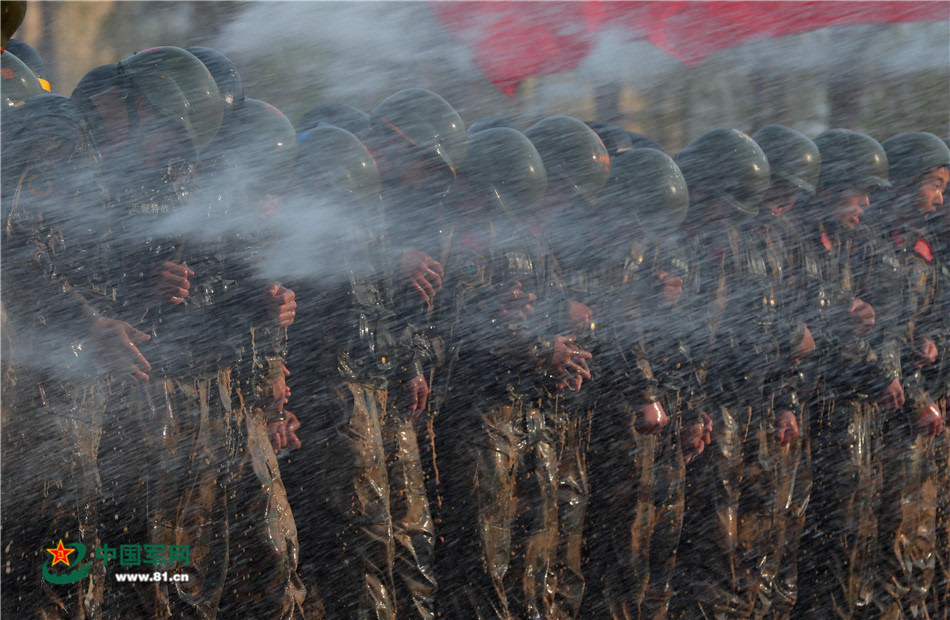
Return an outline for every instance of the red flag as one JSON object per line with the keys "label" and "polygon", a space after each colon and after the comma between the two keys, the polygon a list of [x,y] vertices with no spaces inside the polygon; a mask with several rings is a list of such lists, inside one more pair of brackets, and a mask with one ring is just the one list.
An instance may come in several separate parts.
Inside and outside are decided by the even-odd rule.
{"label": "red flag", "polygon": [[490,81],[509,96],[513,96],[520,82],[527,77],[546,75],[576,68],[591,49],[598,31],[609,28],[628,33],[630,39],[646,38],[684,63],[695,64],[721,49],[763,38],[793,34],[828,26],[866,23],[950,20],[950,2],[757,1],[705,2],[643,1],[609,2],[590,0],[585,2],[432,2],[431,6],[439,19],[453,35],[473,51],[476,63]]}

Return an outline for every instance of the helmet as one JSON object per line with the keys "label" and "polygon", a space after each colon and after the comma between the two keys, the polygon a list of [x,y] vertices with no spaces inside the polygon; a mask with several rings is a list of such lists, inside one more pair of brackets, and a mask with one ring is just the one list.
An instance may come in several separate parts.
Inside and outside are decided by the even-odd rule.
{"label": "helmet", "polygon": [[0,48],[5,48],[8,41],[20,26],[25,16],[27,5],[26,0],[4,0],[0,5],[0,24],[2,24],[2,40],[0,40]]}
{"label": "helmet", "polygon": [[[5,183],[22,183],[21,174],[28,169],[34,170],[28,183],[21,187],[31,192],[33,198],[47,198],[56,202],[71,188],[76,189],[77,185],[69,181],[77,181],[85,186],[89,177],[82,173],[91,171],[96,161],[96,152],[93,148],[86,124],[74,103],[63,95],[44,93],[30,98],[19,107],[2,113],[2,129],[4,149],[14,150],[17,156],[3,158],[3,179]],[[80,173],[74,177],[71,173]]]}
{"label": "helmet", "polygon": [[166,117],[177,120],[183,125],[197,153],[215,136],[221,126],[223,114],[218,88],[208,69],[195,56],[180,48],[167,46],[153,48],[134,54],[118,63],[118,77],[123,87],[141,94],[158,113]]}
{"label": "helmet", "polygon": [[634,149],[641,148],[649,148],[661,151],[661,152],[666,153],[666,151],[660,143],[649,137],[639,133],[627,131],[626,132],[630,139]]}
{"label": "helmet", "polygon": [[210,73],[218,88],[221,100],[226,112],[243,108],[245,97],[243,82],[239,72],[231,60],[221,53],[211,48],[196,46],[191,46],[183,49],[199,59],[205,66]]}
{"label": "helmet", "polygon": [[12,38],[8,40],[4,49],[14,54],[29,67],[37,77],[43,89],[51,93],[51,89],[45,64],[36,50],[28,44],[22,41]]}
{"label": "helmet", "polygon": [[297,124],[296,128],[299,135],[313,129],[322,123],[341,128],[356,136],[362,135],[370,128],[370,119],[368,114],[350,105],[339,103],[324,103],[316,106],[306,113]]}
{"label": "helmet", "polygon": [[816,137],[814,141],[820,152],[822,163],[818,186],[823,187],[837,185],[856,185],[871,190],[890,187],[888,179],[888,160],[884,148],[872,138],[864,134],[844,129],[833,129],[824,132]]}
{"label": "helmet", "polygon": [[889,178],[896,182],[914,180],[934,169],[945,166],[950,166],[950,149],[946,143],[935,135],[927,132],[913,132],[898,135],[885,140],[881,145],[885,151],[889,168]]}
{"label": "helmet", "polygon": [[593,121],[585,123],[594,130],[601,139],[608,152],[609,156],[613,158],[634,148],[629,135],[625,131],[615,124],[602,121]]}
{"label": "helmet", "polygon": [[603,211],[615,213],[617,217],[634,217],[641,228],[654,235],[664,236],[683,222],[689,207],[689,195],[686,181],[683,174],[672,158],[656,149],[633,149],[612,160],[610,177],[597,203],[603,206]]}
{"label": "helmet", "polygon": [[801,190],[813,194],[818,181],[821,167],[821,155],[814,142],[796,130],[779,125],[768,125],[756,132],[752,137],[765,153],[769,162],[772,176],[782,179]]}
{"label": "helmet", "polygon": [[314,128],[302,136],[298,146],[298,156],[295,168],[303,186],[320,194],[329,190],[339,198],[364,206],[378,205],[381,185],[379,172],[375,160],[363,143],[352,133],[342,128],[329,125],[323,125]]}
{"label": "helmet", "polygon": [[543,197],[547,189],[547,176],[542,159],[532,143],[523,133],[509,128],[500,127],[486,129],[471,136],[468,153],[462,170],[476,191],[488,191],[508,216],[518,217],[524,214]]}
{"label": "helmet", "polygon": [[610,169],[609,156],[604,144],[593,130],[577,119],[565,116],[553,116],[539,121],[524,133],[531,141],[542,157],[549,180],[558,179],[570,185],[583,198],[590,204],[607,181]]}
{"label": "helmet", "polygon": [[297,138],[292,124],[276,107],[259,100],[246,98],[243,108],[237,113],[236,122],[227,126],[229,155],[234,158],[248,188],[266,194],[279,194],[287,189],[287,181],[291,174],[297,155]]}
{"label": "helmet", "polygon": [[748,136],[737,130],[729,128],[715,128],[699,136],[674,158],[685,178],[690,191],[694,194],[699,191],[708,192],[726,201],[742,214],[755,216],[758,212],[759,205],[770,184],[770,167],[764,151]]}
{"label": "helmet", "polygon": [[101,115],[91,98],[96,95],[107,90],[116,84],[117,72],[117,65],[102,65],[88,72],[80,81],[74,89],[70,97],[87,121],[95,139],[99,144],[108,140],[108,133]]}
{"label": "helmet", "polygon": [[12,53],[5,51],[0,54],[0,64],[2,64],[2,95],[5,109],[22,105],[24,101],[30,97],[45,93],[38,79],[28,67]]}
{"label": "helmet", "polygon": [[453,173],[464,159],[468,143],[464,123],[456,111],[440,96],[430,91],[416,88],[411,88],[400,91],[381,102],[370,114],[371,127],[374,133],[391,136],[413,149],[425,149],[424,157],[433,157],[447,165]]}
{"label": "helmet", "polygon": [[484,130],[492,128],[506,128],[521,131],[520,127],[508,120],[497,116],[487,116],[476,121],[470,125],[467,132],[469,136]]}

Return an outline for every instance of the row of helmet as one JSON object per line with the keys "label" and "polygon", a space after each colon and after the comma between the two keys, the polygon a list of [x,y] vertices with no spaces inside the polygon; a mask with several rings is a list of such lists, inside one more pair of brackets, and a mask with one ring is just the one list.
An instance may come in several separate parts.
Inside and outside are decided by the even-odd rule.
{"label": "row of helmet", "polygon": [[[584,123],[569,116],[549,116],[523,131],[511,122],[494,116],[478,120],[467,129],[459,114],[443,98],[430,91],[411,87],[387,98],[369,113],[338,103],[321,104],[303,116],[296,128],[273,106],[245,96],[242,79],[233,62],[221,53],[207,47],[165,47],[148,49],[117,63],[92,70],[79,82],[71,98],[90,120],[97,141],[108,141],[108,129],[92,101],[100,91],[117,86],[126,93],[139,92],[157,112],[180,123],[197,154],[210,155],[232,148],[239,135],[261,191],[282,192],[299,149],[300,165],[345,193],[374,193],[381,180],[366,172],[376,164],[369,151],[382,148],[394,151],[394,158],[408,157],[427,162],[448,180],[463,172],[470,184],[490,192],[509,216],[517,218],[532,208],[553,184],[568,190],[598,209],[623,212],[653,233],[682,223],[689,209],[689,190],[721,198],[741,214],[754,215],[774,176],[811,195],[817,187],[850,183],[871,190],[889,186],[889,178],[902,179],[912,171],[940,166],[947,155],[947,145],[930,133],[904,133],[880,144],[865,134],[841,129],[825,131],[813,141],[791,128],[770,124],[750,137],[735,129],[717,128],[702,134],[672,159],[652,140],[605,122]],[[14,107],[45,91],[39,77],[9,49],[18,48],[36,68],[43,63],[28,44],[10,46],[3,53],[4,105]],[[382,169],[378,174],[385,180],[389,171]]]}

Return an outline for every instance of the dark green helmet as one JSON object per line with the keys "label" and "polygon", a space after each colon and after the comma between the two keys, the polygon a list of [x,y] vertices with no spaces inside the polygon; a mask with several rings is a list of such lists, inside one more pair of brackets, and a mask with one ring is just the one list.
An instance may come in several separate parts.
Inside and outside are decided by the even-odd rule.
{"label": "dark green helmet", "polygon": [[166,46],[153,48],[137,53],[121,61],[118,66],[120,84],[132,92],[140,93],[158,113],[181,122],[197,153],[215,136],[222,123],[223,111],[218,88],[207,67],[195,56],[181,48]]}
{"label": "dark green helmet", "polygon": [[611,163],[611,174],[598,202],[603,208],[598,210],[619,218],[634,218],[640,228],[655,236],[665,236],[684,221],[689,208],[689,194],[685,177],[671,157],[655,149],[634,149],[613,159]]}
{"label": "dark green helmet", "polygon": [[492,195],[505,213],[514,222],[518,222],[543,197],[547,189],[547,177],[542,158],[530,140],[523,133],[509,128],[499,127],[482,130],[471,136],[468,152],[462,171],[476,193],[486,191]]}
{"label": "dark green helmet", "polygon": [[477,120],[469,126],[467,132],[469,136],[488,129],[497,128],[509,128],[521,132],[521,128],[511,121],[501,117],[495,116],[487,116]]}
{"label": "dark green helmet", "polygon": [[564,116],[551,116],[536,123],[525,132],[541,156],[550,181],[558,180],[572,187],[576,193],[591,204],[606,182],[610,171],[610,162],[608,152],[602,141],[592,129],[576,118]]}
{"label": "dark green helmet", "polygon": [[295,169],[302,188],[306,193],[316,195],[333,194],[334,200],[342,200],[349,204],[364,207],[379,207],[381,182],[379,172],[375,160],[363,143],[352,133],[342,128],[329,125],[320,125],[301,135],[298,145],[298,156]]}
{"label": "dark green helmet", "polygon": [[889,168],[889,179],[897,183],[915,180],[934,169],[941,167],[950,166],[950,149],[940,138],[933,134],[925,132],[912,132],[897,135],[886,140],[881,144],[885,151]]}
{"label": "dark green helmet", "polygon": [[601,139],[608,152],[610,157],[614,158],[634,148],[629,134],[621,128],[615,124],[603,121],[591,121],[586,123],[590,128],[594,130]]}
{"label": "dark green helmet", "polygon": [[753,216],[758,213],[760,203],[770,185],[771,170],[765,152],[747,135],[732,128],[717,128],[706,132],[692,142],[676,156],[675,160],[686,180],[690,193],[694,195],[698,192],[708,193],[726,201],[742,214]]}
{"label": "dark green helmet", "polygon": [[825,187],[840,185],[858,186],[863,189],[872,190],[890,187],[888,179],[888,159],[884,148],[874,139],[864,134],[844,129],[834,129],[823,132],[814,141],[820,152],[822,163],[818,186]]}
{"label": "dark green helmet", "polygon": [[191,46],[184,49],[195,56],[203,63],[210,73],[218,88],[221,100],[226,112],[240,109],[244,105],[245,95],[243,81],[235,65],[228,57],[214,49],[200,46]]}
{"label": "dark green helmet", "polygon": [[7,42],[5,50],[11,52],[27,65],[36,76],[45,91],[51,92],[50,82],[48,81],[49,75],[44,62],[38,52],[30,45],[20,40],[11,38]]}
{"label": "dark green helmet", "polygon": [[0,33],[2,35],[2,40],[0,40],[0,48],[5,48],[8,41],[20,26],[26,14],[27,4],[26,0],[4,0],[0,5]]}
{"label": "dark green helmet", "polygon": [[0,65],[2,65],[2,87],[3,105],[5,109],[18,107],[24,103],[26,99],[46,92],[35,75],[23,62],[10,52],[4,51],[0,56]]}
{"label": "dark green helmet", "polygon": [[322,124],[326,124],[344,129],[355,136],[363,135],[370,128],[370,119],[367,113],[350,105],[339,103],[331,102],[317,105],[306,113],[296,125],[298,134],[302,134]]}
{"label": "dark green helmet", "polygon": [[244,182],[248,188],[262,194],[280,194],[287,189],[297,155],[297,140],[293,125],[277,108],[265,102],[247,97],[242,109],[237,112],[237,122],[228,126],[230,156],[234,158],[242,174]]}
{"label": "dark green helmet", "polygon": [[793,129],[779,125],[768,125],[757,131],[751,138],[763,149],[769,162],[772,177],[784,180],[793,186],[813,195],[818,182],[821,168],[821,155],[815,143],[803,134]]}
{"label": "dark green helmet", "polygon": [[424,89],[410,88],[398,92],[384,100],[369,114],[373,132],[392,139],[396,143],[409,148],[410,155],[419,150],[419,157],[431,159],[435,157],[446,165],[454,175],[456,169],[465,158],[468,142],[464,123],[456,111],[440,95]]}

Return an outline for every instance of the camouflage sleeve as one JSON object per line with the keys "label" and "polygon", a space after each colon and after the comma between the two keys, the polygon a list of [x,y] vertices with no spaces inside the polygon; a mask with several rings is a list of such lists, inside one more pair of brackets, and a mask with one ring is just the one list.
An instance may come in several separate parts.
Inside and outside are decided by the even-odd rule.
{"label": "camouflage sleeve", "polygon": [[98,318],[97,310],[70,283],[69,274],[62,271],[56,256],[66,250],[66,244],[61,234],[45,225],[40,215],[22,208],[24,203],[20,201],[5,218],[5,235],[3,244],[4,301],[10,312],[29,318],[61,334],[69,341],[80,339]]}

